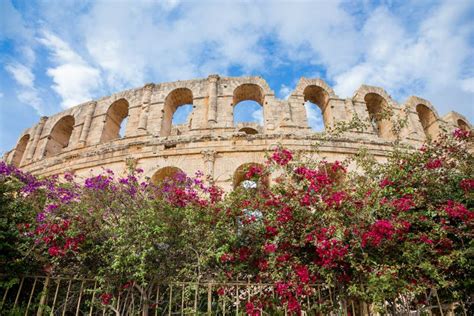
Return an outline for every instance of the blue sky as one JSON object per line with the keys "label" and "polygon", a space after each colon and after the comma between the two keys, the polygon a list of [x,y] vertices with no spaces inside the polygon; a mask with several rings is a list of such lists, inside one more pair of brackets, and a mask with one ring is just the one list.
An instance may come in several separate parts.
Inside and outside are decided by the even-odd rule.
{"label": "blue sky", "polygon": [[[340,97],[351,96],[362,83],[384,87],[400,104],[410,95],[417,95],[432,101],[441,116],[454,109],[474,123],[474,2],[460,0],[438,1],[365,1],[251,2],[199,1],[191,2],[169,1],[17,1],[1,0],[0,5],[0,154],[12,148],[22,130],[35,124],[41,115],[50,115],[85,101],[151,82],[160,82],[203,77],[216,73],[226,76],[262,75],[279,97],[284,98],[292,91],[301,76],[324,78]],[[249,106],[242,116],[247,119],[259,119],[258,108]],[[316,110],[309,114],[316,128],[321,123]]]}

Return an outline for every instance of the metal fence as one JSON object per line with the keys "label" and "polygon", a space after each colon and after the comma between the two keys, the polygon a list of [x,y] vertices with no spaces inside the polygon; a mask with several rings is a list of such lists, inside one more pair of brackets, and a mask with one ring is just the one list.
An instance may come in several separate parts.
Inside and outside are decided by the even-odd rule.
{"label": "metal fence", "polygon": [[[287,311],[278,304],[278,298],[272,285],[243,282],[222,283],[208,282],[199,283],[193,282],[180,282],[165,284],[156,284],[146,293],[133,286],[124,287],[113,295],[109,302],[103,302],[104,298],[97,281],[93,279],[68,278],[41,276],[26,276],[2,283],[0,313],[2,315],[145,315],[245,315],[245,304],[253,298],[263,295],[276,303],[273,307],[261,306],[261,315],[288,315]],[[303,315],[376,315],[367,303],[351,300],[337,300],[335,289],[322,284],[315,284],[311,295],[299,298]],[[426,302],[424,306],[416,306],[408,300],[400,300],[397,304],[387,305],[378,315],[454,315],[456,309],[458,315],[468,315],[465,307],[462,303],[450,304],[442,304],[435,290],[426,294]]]}

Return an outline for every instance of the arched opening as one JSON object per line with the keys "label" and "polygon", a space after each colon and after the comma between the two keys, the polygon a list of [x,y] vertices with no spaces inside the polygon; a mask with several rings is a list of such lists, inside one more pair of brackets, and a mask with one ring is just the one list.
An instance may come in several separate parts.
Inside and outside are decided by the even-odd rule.
{"label": "arched opening", "polygon": [[[180,124],[181,121],[187,122],[189,116],[192,111],[193,105],[193,95],[191,90],[187,88],[178,88],[169,93],[165,100],[163,112],[163,116],[160,133],[160,136],[170,136],[173,124]],[[184,109],[178,112],[178,108],[184,106]]]}
{"label": "arched opening", "polygon": [[460,119],[458,119],[457,122],[458,127],[462,130],[465,131],[470,131],[470,127],[469,126],[464,120]]}
{"label": "arched opening", "polygon": [[305,88],[303,92],[305,104],[304,105],[305,107],[308,125],[313,131],[324,131],[326,123],[329,120],[324,116],[329,114],[326,109],[329,99],[329,95],[323,88],[314,85],[310,85]]}
{"label": "arched opening", "polygon": [[47,142],[45,153],[45,157],[53,156],[61,152],[64,148],[68,147],[72,133],[74,127],[75,121],[73,116],[68,115],[60,119],[55,125],[52,129]]}
{"label": "arched opening", "polygon": [[[256,189],[259,183],[253,179],[249,178],[249,174],[256,170],[263,170],[264,166],[258,163],[246,163],[238,167],[234,173],[233,178],[233,185],[234,189],[240,188],[247,189]],[[268,177],[264,176],[263,181],[261,181],[265,186],[269,186],[269,181]]]}
{"label": "arched opening", "polygon": [[124,99],[119,99],[112,104],[107,111],[105,121],[104,127],[101,139],[102,142],[110,141],[124,136],[126,127],[128,121],[129,109],[129,103]]}
{"label": "arched opening", "polygon": [[417,111],[420,122],[424,130],[425,134],[427,138],[434,138],[436,137],[437,129],[436,124],[435,124],[437,120],[435,115],[433,111],[427,106],[423,104],[418,104],[416,107],[416,111]]}
{"label": "arched opening", "polygon": [[389,107],[387,101],[383,97],[378,94],[374,93],[368,93],[364,99],[366,103],[367,109],[369,114],[369,118],[372,126],[377,133],[378,136],[385,139],[392,139],[393,137],[392,127],[389,116]]}
{"label": "arched opening", "polygon": [[242,84],[234,90],[233,97],[233,118],[234,126],[240,123],[244,123],[253,122],[259,125],[264,125],[264,114],[263,112],[264,96],[262,89],[258,85],[254,84]]}
{"label": "arched opening", "polygon": [[178,107],[173,115],[172,121],[172,125],[178,125],[187,124],[189,120],[189,116],[191,115],[193,109],[193,105],[191,104],[185,104],[183,105]]}
{"label": "arched opening", "polygon": [[252,135],[258,134],[258,131],[256,129],[249,127],[244,127],[240,129],[239,128],[239,132],[244,132],[245,134]]}
{"label": "arched opening", "polygon": [[17,167],[19,167],[23,158],[23,156],[30,138],[30,134],[25,134],[19,141],[16,146],[12,161],[12,164]]}
{"label": "arched opening", "polygon": [[176,167],[168,166],[169,167],[164,167],[156,171],[151,178],[151,182],[155,185],[158,185],[162,183],[166,180],[173,180],[185,176],[185,173],[180,169]]}

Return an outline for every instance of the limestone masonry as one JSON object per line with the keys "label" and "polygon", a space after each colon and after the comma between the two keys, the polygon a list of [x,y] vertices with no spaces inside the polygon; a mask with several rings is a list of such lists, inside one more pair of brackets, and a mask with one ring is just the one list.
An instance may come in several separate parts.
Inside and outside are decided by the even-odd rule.
{"label": "limestone masonry", "polygon": [[[83,178],[102,172],[103,168],[109,168],[120,174],[125,172],[127,163],[132,163],[144,170],[144,174],[156,182],[180,170],[192,175],[199,170],[213,177],[217,185],[229,191],[243,180],[242,170],[250,164],[263,163],[268,150],[280,144],[294,151],[312,153],[314,143],[322,138],[323,133],[316,133],[308,127],[305,105],[306,100],[315,103],[322,111],[326,130],[339,122],[349,122],[354,116],[367,123],[363,131],[346,131],[341,138],[323,139],[318,156],[329,161],[340,160],[364,147],[378,159],[383,161],[392,148],[395,135],[393,131],[398,118],[406,117],[406,125],[400,130],[401,142],[418,148],[427,137],[435,138],[441,130],[472,129],[471,125],[465,117],[453,111],[441,118],[429,101],[415,96],[409,97],[404,104],[397,104],[382,88],[362,85],[351,98],[342,99],[321,79],[301,78],[293,92],[287,100],[279,100],[262,77],[221,77],[212,74],[209,78],[156,84],[148,84],[143,87],[120,92],[97,100],[84,103],[49,117],[42,117],[38,123],[21,134],[16,147],[4,156],[4,160],[36,175],[51,175],[70,171]],[[253,123],[233,124],[233,106],[244,100],[254,100],[263,107],[264,125]],[[185,104],[193,104],[193,109],[186,124],[172,125],[172,117],[177,108]],[[124,137],[119,134],[121,122],[128,117]],[[380,115],[389,112],[390,116]]]}

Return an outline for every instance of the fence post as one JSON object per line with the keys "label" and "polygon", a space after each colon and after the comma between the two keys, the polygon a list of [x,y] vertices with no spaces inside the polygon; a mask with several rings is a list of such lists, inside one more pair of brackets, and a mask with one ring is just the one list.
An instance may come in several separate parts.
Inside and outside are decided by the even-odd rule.
{"label": "fence post", "polygon": [[22,277],[17,293],[14,303],[13,309],[14,308],[15,310],[16,305],[17,305],[20,294],[24,281],[24,277]]}
{"label": "fence post", "polygon": [[171,284],[169,285],[170,289],[169,302],[169,306],[168,315],[171,315],[172,313],[172,295],[173,285]]}
{"label": "fence post", "polygon": [[50,280],[50,276],[48,275],[45,280],[43,287],[42,294],[41,292],[41,297],[39,302],[39,306],[36,315],[38,316],[42,316],[44,308],[44,306],[46,302],[47,293],[49,285]]}
{"label": "fence post", "polygon": [[183,282],[182,286],[181,301],[181,315],[184,315],[184,295],[185,289],[185,285]]}
{"label": "fence post", "polygon": [[76,310],[76,314],[74,315],[79,316],[81,300],[82,300],[82,295],[84,283],[86,281],[82,280],[80,288],[79,296],[77,305]]}
{"label": "fence post", "polygon": [[94,285],[91,301],[91,304],[89,312],[89,316],[92,316],[92,313],[95,301],[96,288],[97,284],[97,280],[95,280]]}
{"label": "fence post", "polygon": [[71,287],[72,283],[72,280],[74,279],[69,279],[68,287],[67,290],[66,294],[65,301],[62,313],[62,316],[65,316],[67,307],[67,304],[68,300]]}
{"label": "fence post", "polygon": [[159,301],[160,289],[160,285],[158,282],[157,287],[156,295],[155,306],[155,316],[158,316]]}
{"label": "fence post", "polygon": [[239,287],[237,283],[236,285],[236,315],[240,314],[239,313],[240,300],[239,295]]}
{"label": "fence post", "polygon": [[59,277],[57,280],[57,283],[54,297],[50,313],[50,315],[55,315],[53,314],[54,312],[55,304],[56,302],[58,293],[61,280]]}
{"label": "fence post", "polygon": [[210,314],[211,316],[212,310],[212,283],[208,283],[208,312],[207,310],[209,316]]}
{"label": "fence post", "polygon": [[37,281],[38,278],[36,277],[35,276],[33,286],[31,291],[27,306],[26,308],[25,315],[26,316],[28,315],[29,308],[33,297]]}
{"label": "fence post", "polygon": [[441,316],[444,316],[443,310],[441,305],[439,297],[437,293],[437,289],[434,289],[434,291],[438,305],[440,312]]}
{"label": "fence post", "polygon": [[0,306],[0,310],[1,310],[6,300],[6,298],[8,294],[10,287],[7,287],[3,296],[1,305]]}
{"label": "fence post", "polygon": [[194,312],[197,313],[197,306],[199,287],[199,278],[195,285],[195,289],[194,302]]}

